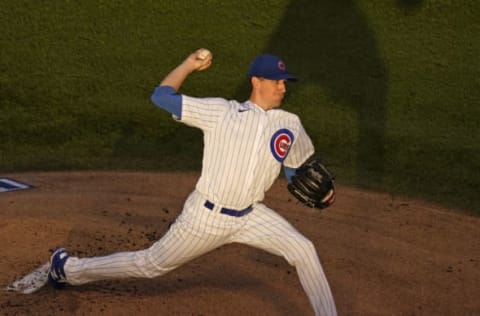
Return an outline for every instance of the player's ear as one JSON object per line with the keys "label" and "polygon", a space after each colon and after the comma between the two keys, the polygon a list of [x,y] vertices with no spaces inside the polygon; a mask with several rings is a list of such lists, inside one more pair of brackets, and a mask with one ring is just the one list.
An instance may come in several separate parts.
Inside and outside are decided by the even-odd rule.
{"label": "player's ear", "polygon": [[252,88],[254,88],[258,87],[260,80],[260,78],[253,76],[255,77],[251,77],[251,82]]}

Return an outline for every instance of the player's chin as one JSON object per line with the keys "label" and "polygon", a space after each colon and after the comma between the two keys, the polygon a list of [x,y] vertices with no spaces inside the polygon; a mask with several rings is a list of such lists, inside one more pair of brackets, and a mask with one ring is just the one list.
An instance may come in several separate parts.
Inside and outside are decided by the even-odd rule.
{"label": "player's chin", "polygon": [[268,107],[268,109],[272,109],[279,108],[281,106],[281,102],[272,102]]}
{"label": "player's chin", "polygon": [[275,102],[273,107],[276,108],[280,107],[282,105],[283,97],[282,97],[276,102]]}

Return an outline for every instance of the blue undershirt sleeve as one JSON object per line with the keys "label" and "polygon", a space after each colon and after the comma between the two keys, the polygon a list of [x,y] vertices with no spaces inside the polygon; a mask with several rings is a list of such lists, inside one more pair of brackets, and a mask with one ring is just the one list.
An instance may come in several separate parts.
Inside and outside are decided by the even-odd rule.
{"label": "blue undershirt sleeve", "polygon": [[181,119],[182,109],[182,96],[176,92],[174,88],[170,86],[158,86],[154,91],[151,97],[151,101],[157,106],[163,109],[177,117],[179,119]]}
{"label": "blue undershirt sleeve", "polygon": [[291,179],[294,174],[295,176],[295,173],[297,169],[295,168],[291,168],[284,166],[284,172],[287,179],[289,183],[291,183]]}

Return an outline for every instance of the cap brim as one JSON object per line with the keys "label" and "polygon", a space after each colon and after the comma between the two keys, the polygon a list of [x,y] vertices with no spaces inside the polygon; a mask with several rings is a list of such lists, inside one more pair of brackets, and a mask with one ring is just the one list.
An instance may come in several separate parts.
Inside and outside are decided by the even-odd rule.
{"label": "cap brim", "polygon": [[264,78],[272,80],[280,80],[284,79],[288,81],[297,81],[298,79],[298,78],[290,74],[278,74],[280,75],[276,75],[265,77]]}

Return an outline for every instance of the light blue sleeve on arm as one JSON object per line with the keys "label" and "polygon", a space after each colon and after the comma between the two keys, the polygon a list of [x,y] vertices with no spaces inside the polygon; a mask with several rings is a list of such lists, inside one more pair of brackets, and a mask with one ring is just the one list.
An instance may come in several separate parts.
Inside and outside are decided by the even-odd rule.
{"label": "light blue sleeve on arm", "polygon": [[287,179],[289,183],[291,183],[291,179],[293,175],[295,175],[297,169],[295,168],[291,168],[284,166],[284,172]]}
{"label": "light blue sleeve on arm", "polygon": [[158,86],[154,91],[151,97],[151,101],[157,106],[163,109],[177,117],[179,119],[181,119],[182,109],[182,96],[176,92],[174,88],[170,86]]}

